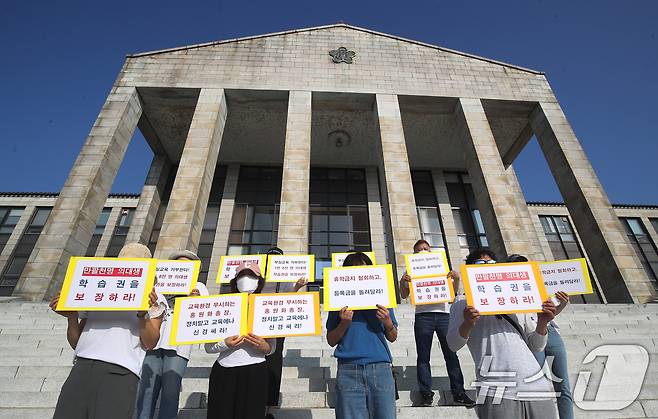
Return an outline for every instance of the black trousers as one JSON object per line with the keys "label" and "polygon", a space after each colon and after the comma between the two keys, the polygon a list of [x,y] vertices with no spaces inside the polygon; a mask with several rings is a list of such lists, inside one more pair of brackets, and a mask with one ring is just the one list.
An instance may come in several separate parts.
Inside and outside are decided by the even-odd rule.
{"label": "black trousers", "polygon": [[268,382],[267,368],[264,362],[245,366],[226,368],[215,362],[211,371],[209,383],[207,417],[209,419],[260,419],[264,417],[267,398]]}
{"label": "black trousers", "polygon": [[101,361],[82,358],[77,358],[75,363],[67,379],[63,385],[60,393],[53,418],[58,419],[132,419],[135,405],[135,401],[139,378],[129,370],[121,366]]}
{"label": "black trousers", "polygon": [[276,339],[276,348],[274,353],[266,357],[266,363],[268,372],[269,384],[267,403],[267,406],[277,407],[279,404],[280,388],[282,375],[283,359],[283,349],[285,338],[281,337]]}

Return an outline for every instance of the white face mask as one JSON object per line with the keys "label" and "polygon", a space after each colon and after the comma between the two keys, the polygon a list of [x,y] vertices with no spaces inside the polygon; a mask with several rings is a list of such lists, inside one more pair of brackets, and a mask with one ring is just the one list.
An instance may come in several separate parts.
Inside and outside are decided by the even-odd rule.
{"label": "white face mask", "polygon": [[257,277],[250,275],[241,276],[237,281],[236,285],[239,292],[243,292],[252,293],[257,289],[259,284],[259,280]]}

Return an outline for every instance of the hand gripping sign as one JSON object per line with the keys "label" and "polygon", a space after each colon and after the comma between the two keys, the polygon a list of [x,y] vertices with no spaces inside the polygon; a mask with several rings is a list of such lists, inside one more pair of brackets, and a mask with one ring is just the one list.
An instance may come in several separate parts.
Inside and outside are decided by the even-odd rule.
{"label": "hand gripping sign", "polygon": [[[332,268],[338,268],[343,267],[344,259],[350,254],[355,252],[338,252],[336,253],[332,253]],[[376,263],[376,257],[374,251],[362,252],[369,257],[373,265],[377,264]]]}
{"label": "hand gripping sign", "polygon": [[305,278],[310,281],[314,280],[314,255],[268,255],[266,279],[267,282],[296,282],[301,278]]}
{"label": "hand gripping sign", "polygon": [[377,309],[377,304],[394,309],[397,305],[391,264],[385,265],[375,265],[329,268],[324,268],[324,311],[337,311],[346,306],[353,310]]}
{"label": "hand gripping sign", "polygon": [[60,294],[57,311],[138,311],[149,310],[149,294],[153,287],[155,277],[156,265],[156,259],[126,258],[107,258],[71,257]]}
{"label": "hand gripping sign", "polygon": [[227,337],[246,334],[247,326],[247,308],[248,294],[243,293],[177,298],[172,321],[172,330],[169,341],[172,346],[221,341]]}
{"label": "hand gripping sign", "polygon": [[472,306],[483,315],[541,312],[543,303],[548,297],[539,269],[539,265],[535,262],[527,262],[523,263],[508,263],[473,265],[462,265],[461,270],[468,305]]}
{"label": "hand gripping sign", "polygon": [[266,338],[283,337],[320,335],[322,331],[319,298],[319,292],[301,293],[252,294],[249,297],[249,307],[248,330],[255,335]]}
{"label": "hand gripping sign", "polygon": [[592,294],[593,290],[585,258],[578,258],[580,259],[563,260],[551,262],[540,262],[539,264],[544,283],[548,293],[551,296],[560,291],[565,292],[570,295]]}
{"label": "hand gripping sign", "polygon": [[263,273],[266,259],[266,255],[230,255],[228,256],[222,256],[220,260],[220,264],[217,279],[217,284],[228,284],[235,276],[237,268],[243,263],[248,267],[253,264],[257,264]]}
{"label": "hand gripping sign", "polygon": [[196,260],[158,260],[156,267],[156,276],[157,280],[154,286],[155,289],[162,294],[183,295],[189,295],[195,287],[198,278],[200,267],[200,261]]}

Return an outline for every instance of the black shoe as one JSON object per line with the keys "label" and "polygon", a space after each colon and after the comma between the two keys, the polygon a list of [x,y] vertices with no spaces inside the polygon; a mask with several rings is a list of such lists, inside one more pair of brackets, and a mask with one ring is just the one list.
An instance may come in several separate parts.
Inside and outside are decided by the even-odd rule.
{"label": "black shoe", "polygon": [[422,394],[421,396],[421,400],[419,404],[419,406],[425,407],[429,407],[432,406],[433,402],[433,394],[431,393],[427,393],[429,394]]}
{"label": "black shoe", "polygon": [[467,396],[466,393],[464,393],[457,395],[453,395],[453,399],[455,404],[463,405],[467,407],[473,407],[476,405],[475,401],[474,401]]}
{"label": "black shoe", "polygon": [[270,413],[268,413],[265,415],[265,419],[275,419],[274,415]]}

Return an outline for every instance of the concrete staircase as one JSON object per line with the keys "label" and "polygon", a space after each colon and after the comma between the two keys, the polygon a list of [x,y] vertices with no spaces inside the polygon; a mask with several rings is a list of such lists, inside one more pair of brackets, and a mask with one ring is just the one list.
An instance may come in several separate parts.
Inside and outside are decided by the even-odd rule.
{"label": "concrete staircase", "polygon": [[[65,337],[66,320],[51,312],[45,303],[27,303],[11,298],[0,299],[0,418],[44,418],[52,416],[60,388],[71,368],[72,354]],[[628,407],[618,412],[588,412],[576,409],[576,417],[608,418],[617,417],[658,417],[658,364],[655,358],[658,353],[658,305],[572,305],[560,317],[560,327],[569,352],[572,388],[584,357],[591,349],[602,344],[630,343],[643,345],[651,354],[650,365],[640,397]],[[336,361],[332,357],[333,350],[327,345],[323,336],[286,339],[282,390],[282,408],[276,417],[300,419],[333,418],[334,388]],[[433,347],[432,366],[436,406],[429,408],[413,407],[418,397],[416,390],[415,346],[413,336],[413,306],[401,305],[396,312],[400,325],[399,340],[391,346],[395,365],[399,372],[400,399],[397,403],[399,418],[416,418],[422,415],[427,417],[476,418],[475,411],[452,405],[445,364],[438,346]],[[179,418],[205,418],[207,379],[215,357],[195,347],[183,383]],[[474,380],[474,366],[468,350],[464,348],[459,354],[467,386]]]}

